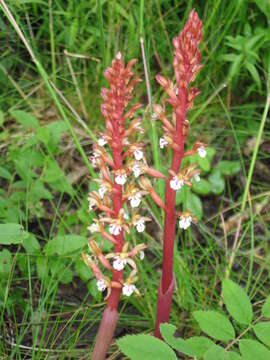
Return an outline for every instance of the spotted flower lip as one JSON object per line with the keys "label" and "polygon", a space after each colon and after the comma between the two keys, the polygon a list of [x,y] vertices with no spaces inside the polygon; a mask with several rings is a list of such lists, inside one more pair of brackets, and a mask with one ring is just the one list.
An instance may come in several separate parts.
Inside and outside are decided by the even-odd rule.
{"label": "spotted flower lip", "polygon": [[105,279],[100,279],[97,281],[97,285],[98,291],[102,292],[106,290],[107,286],[104,280]]}
{"label": "spotted flower lip", "polygon": [[205,147],[201,145],[201,146],[197,148],[197,152],[198,154],[201,158],[205,158],[207,154],[206,148]]}
{"label": "spotted flower lip", "polygon": [[132,295],[136,290],[136,286],[133,284],[124,283],[123,286],[122,291],[123,295],[127,296],[128,297]]}
{"label": "spotted flower lip", "polygon": [[190,216],[181,215],[179,221],[179,227],[185,230],[189,227],[190,227],[192,221],[192,217]]}
{"label": "spotted flower lip", "polygon": [[99,232],[100,230],[99,224],[97,222],[93,222],[87,229],[92,233]]}
{"label": "spotted flower lip", "polygon": [[106,139],[104,137],[100,137],[98,140],[98,145],[102,147],[106,145],[108,143]]}
{"label": "spotted flower lip", "polygon": [[178,176],[174,176],[170,181],[170,185],[171,189],[175,190],[176,191],[180,189],[184,186],[184,181],[183,179],[179,179],[179,177]]}
{"label": "spotted flower lip", "polygon": [[113,223],[109,225],[109,231],[111,234],[116,236],[119,235],[122,230],[122,229],[121,225],[120,225]]}
{"label": "spotted flower lip", "polygon": [[136,149],[133,153],[135,160],[136,160],[138,161],[143,159],[144,155],[143,151],[139,149]]}
{"label": "spotted flower lip", "polygon": [[161,137],[159,141],[159,145],[161,149],[162,149],[168,145],[168,141],[166,140],[162,137]]}
{"label": "spotted flower lip", "polygon": [[115,270],[119,271],[123,270],[127,262],[127,260],[125,259],[121,259],[121,257],[120,256],[116,256],[114,261],[113,262],[113,267]]}
{"label": "spotted flower lip", "polygon": [[127,178],[127,174],[125,170],[124,169],[120,169],[115,171],[115,180],[116,184],[120,185],[124,185],[126,182]]}

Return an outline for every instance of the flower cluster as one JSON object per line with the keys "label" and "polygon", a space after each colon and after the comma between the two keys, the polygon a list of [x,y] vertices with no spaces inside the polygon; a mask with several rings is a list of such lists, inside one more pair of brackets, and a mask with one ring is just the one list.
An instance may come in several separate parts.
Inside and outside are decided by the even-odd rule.
{"label": "flower cluster", "polygon": [[[106,69],[104,74],[111,87],[102,89],[101,94],[103,101],[101,108],[106,124],[106,132],[98,134],[98,141],[93,147],[93,153],[90,159],[92,164],[100,173],[100,178],[95,179],[99,187],[97,191],[89,192],[89,212],[95,211],[98,215],[89,226],[88,229],[92,236],[89,241],[89,248],[92,254],[83,254],[83,259],[93,272],[97,280],[97,289],[102,292],[107,290],[107,297],[111,296],[114,289],[121,290],[123,295],[130,296],[133,292],[138,293],[135,283],[138,269],[134,259],[143,260],[146,245],[142,244],[135,246],[129,251],[129,245],[125,238],[125,233],[129,234],[133,227],[139,234],[145,230],[146,222],[150,221],[149,217],[141,216],[137,210],[146,194],[150,193],[157,197],[154,189],[141,189],[136,183],[136,177],[140,181],[141,175],[146,174],[157,177],[165,176],[148,166],[144,155],[143,146],[137,139],[143,131],[141,124],[141,118],[136,116],[136,111],[142,106],[138,104],[130,105],[133,89],[140,79],[135,77],[132,70],[136,60],[132,60],[125,66],[121,54],[119,52],[113,61],[112,66]],[[114,252],[105,255],[94,239],[95,234],[99,234],[105,239],[114,244]],[[111,279],[99,269],[98,262],[113,274]],[[125,279],[123,271],[130,269],[129,275]]]}

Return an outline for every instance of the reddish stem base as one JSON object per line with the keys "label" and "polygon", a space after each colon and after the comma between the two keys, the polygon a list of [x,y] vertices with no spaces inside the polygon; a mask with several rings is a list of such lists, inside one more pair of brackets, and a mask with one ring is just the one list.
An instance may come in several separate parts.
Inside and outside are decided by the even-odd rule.
{"label": "reddish stem base", "polygon": [[168,322],[169,319],[172,300],[175,282],[174,277],[172,277],[172,280],[170,285],[165,293],[163,293],[162,288],[162,278],[160,281],[158,291],[158,298],[156,315],[155,332],[155,336],[161,339],[162,339],[162,337],[160,331],[160,324],[163,323]]}
{"label": "reddish stem base", "polygon": [[108,307],[104,311],[101,323],[99,328],[95,346],[92,355],[91,360],[105,360],[106,355],[112,339],[114,334],[118,319],[118,311],[114,309],[113,310]]}

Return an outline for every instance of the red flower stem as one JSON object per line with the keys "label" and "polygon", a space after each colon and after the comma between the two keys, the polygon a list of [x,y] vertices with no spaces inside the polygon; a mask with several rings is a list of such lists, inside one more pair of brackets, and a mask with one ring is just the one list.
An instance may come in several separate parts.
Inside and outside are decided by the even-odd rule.
{"label": "red flower stem", "polygon": [[[160,338],[161,338],[159,327],[161,323],[169,321],[170,311],[173,293],[174,282],[173,271],[173,256],[175,233],[176,218],[175,211],[175,203],[176,191],[170,188],[170,182],[171,178],[170,176],[166,182],[165,199],[165,209],[166,207],[164,226],[163,257],[162,270],[162,274],[159,288],[157,306],[155,330],[155,335]],[[185,88],[182,88],[179,92],[178,98],[181,102],[179,107],[177,108],[176,117],[176,129],[174,141],[178,146],[177,150],[173,150],[173,155],[171,169],[175,174],[179,172],[184,152],[184,147],[186,136],[183,135],[183,124],[186,117],[187,107],[187,92]]]}
{"label": "red flower stem", "polygon": [[[121,289],[116,288],[112,288],[111,293],[107,301],[106,309],[103,314],[101,322],[99,328],[95,346],[92,355],[92,360],[104,360],[112,340],[117,323],[118,319],[118,306],[120,298],[121,293]],[[122,193],[122,186],[115,183],[113,186],[116,191],[113,192],[113,208],[116,218],[123,204]],[[112,149],[114,164],[114,170],[121,169],[122,165],[122,140],[120,136],[117,137],[119,142],[118,146]],[[122,230],[119,235],[114,238],[118,241],[114,245],[114,252],[121,252],[123,247],[124,239],[124,235]],[[112,282],[113,281],[122,283],[123,279],[123,271],[119,271],[113,270]]]}

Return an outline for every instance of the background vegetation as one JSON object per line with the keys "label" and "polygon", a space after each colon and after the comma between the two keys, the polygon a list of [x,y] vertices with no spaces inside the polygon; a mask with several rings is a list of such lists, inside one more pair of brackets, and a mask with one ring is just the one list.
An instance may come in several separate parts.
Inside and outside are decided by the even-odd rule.
{"label": "background vegetation", "polygon": [[[221,280],[229,273],[234,281],[244,286],[258,312],[270,288],[269,256],[270,136],[266,100],[269,89],[270,52],[269,5],[266,0],[209,1],[125,0],[118,1],[70,0],[8,0],[8,6],[38,60],[38,68],[26,48],[2,10],[0,20],[0,223],[22,224],[25,233],[18,227],[0,226],[0,353],[3,358],[26,359],[45,359],[87,358],[91,350],[104,303],[91,273],[81,260],[80,255],[87,242],[87,227],[91,222],[92,215],[88,213],[87,193],[96,186],[91,177],[93,171],[88,162],[96,132],[103,129],[104,123],[100,113],[100,88],[105,85],[102,73],[119,49],[126,59],[138,58],[137,71],[144,77],[140,46],[140,35],[144,38],[153,102],[159,102],[162,94],[154,79],[157,73],[172,77],[172,38],[181,30],[190,10],[194,7],[205,24],[202,46],[203,67],[196,82],[201,92],[189,117],[191,128],[188,146],[198,139],[211,145],[206,159],[200,163],[202,178],[201,184],[184,198],[180,191],[177,198],[178,205],[185,200],[187,207],[194,209],[201,222],[189,232],[179,232],[175,248],[175,273],[177,282],[171,322],[184,338],[198,333],[200,328],[192,316],[194,310],[220,309]],[[120,303],[121,314],[116,336],[132,333],[153,331],[155,304],[161,258],[162,218],[154,204],[148,199],[144,202],[145,212],[152,215],[153,219],[144,240],[150,245],[140,273],[138,286],[142,294],[141,298],[133,297]],[[151,148],[161,168],[166,166],[168,153],[158,151],[153,133],[159,135],[159,129],[151,126],[145,86],[142,81],[135,96],[145,105],[143,113],[147,144],[146,153],[150,163],[152,157]],[[110,359],[120,358],[118,347],[114,343]],[[236,238],[235,252],[231,251]]]}

